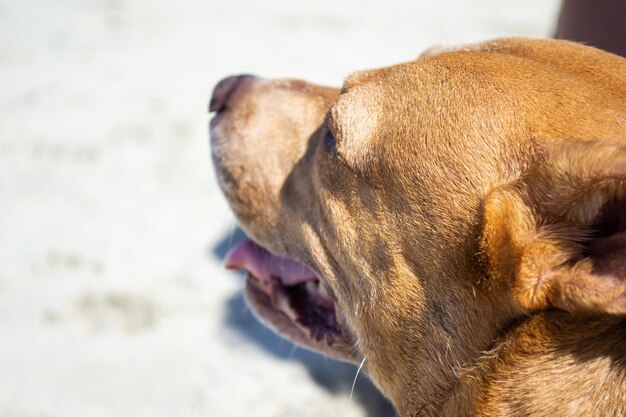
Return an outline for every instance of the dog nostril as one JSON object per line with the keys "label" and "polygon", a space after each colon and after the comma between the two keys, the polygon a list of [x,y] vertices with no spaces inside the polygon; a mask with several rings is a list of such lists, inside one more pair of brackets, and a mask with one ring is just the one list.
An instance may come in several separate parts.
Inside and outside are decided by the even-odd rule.
{"label": "dog nostril", "polygon": [[223,110],[227,107],[229,99],[240,83],[245,79],[254,78],[250,75],[240,75],[228,77],[220,81],[214,88],[209,105],[209,112],[218,112]]}

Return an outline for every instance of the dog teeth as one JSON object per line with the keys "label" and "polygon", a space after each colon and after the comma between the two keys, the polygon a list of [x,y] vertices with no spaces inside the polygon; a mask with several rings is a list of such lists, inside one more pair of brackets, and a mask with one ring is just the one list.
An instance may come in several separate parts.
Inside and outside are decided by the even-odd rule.
{"label": "dog teeth", "polygon": [[328,294],[327,288],[324,282],[323,281],[319,281],[318,290],[319,293],[324,296],[330,299],[329,292]]}
{"label": "dog teeth", "polygon": [[305,283],[306,289],[310,292],[319,292],[318,283],[320,282],[316,280],[310,280],[312,281],[308,281]]}

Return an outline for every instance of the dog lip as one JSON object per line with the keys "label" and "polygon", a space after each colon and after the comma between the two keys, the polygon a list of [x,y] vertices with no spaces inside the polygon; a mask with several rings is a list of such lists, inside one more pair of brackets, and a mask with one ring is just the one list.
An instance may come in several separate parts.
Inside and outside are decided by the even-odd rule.
{"label": "dog lip", "polygon": [[317,275],[312,271],[302,264],[293,260],[275,255],[271,253],[251,240],[248,239],[241,242],[231,249],[227,254],[224,261],[225,267],[232,270],[244,269],[248,271],[258,280],[264,283],[268,283],[275,279],[279,279],[282,284],[286,286],[292,286],[304,283],[310,281],[318,280]]}

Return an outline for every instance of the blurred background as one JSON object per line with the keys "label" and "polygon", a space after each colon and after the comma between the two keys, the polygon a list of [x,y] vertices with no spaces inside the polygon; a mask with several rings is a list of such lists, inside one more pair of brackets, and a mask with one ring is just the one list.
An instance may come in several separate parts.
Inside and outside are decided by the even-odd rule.
{"label": "blurred background", "polygon": [[242,275],[222,270],[221,257],[241,236],[213,177],[207,138],[207,104],[213,85],[226,75],[246,72],[268,77],[289,76],[337,86],[351,72],[413,59],[428,46],[471,42],[501,36],[551,37],[560,0],[432,0],[370,0],[229,0],[0,0],[0,417],[79,416],[227,416],[273,417],[302,416],[383,417],[395,414],[362,374],[356,382],[353,400],[349,394],[357,369],[298,349],[258,324],[241,299]]}

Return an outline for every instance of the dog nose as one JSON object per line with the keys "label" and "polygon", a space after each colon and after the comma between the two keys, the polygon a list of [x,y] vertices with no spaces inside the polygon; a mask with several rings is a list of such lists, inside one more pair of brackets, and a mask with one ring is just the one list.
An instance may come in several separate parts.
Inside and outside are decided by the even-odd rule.
{"label": "dog nose", "polygon": [[218,83],[213,90],[212,97],[209,104],[209,112],[219,112],[227,108],[229,100],[233,93],[244,80],[254,78],[253,76],[246,74],[241,75],[226,77]]}

